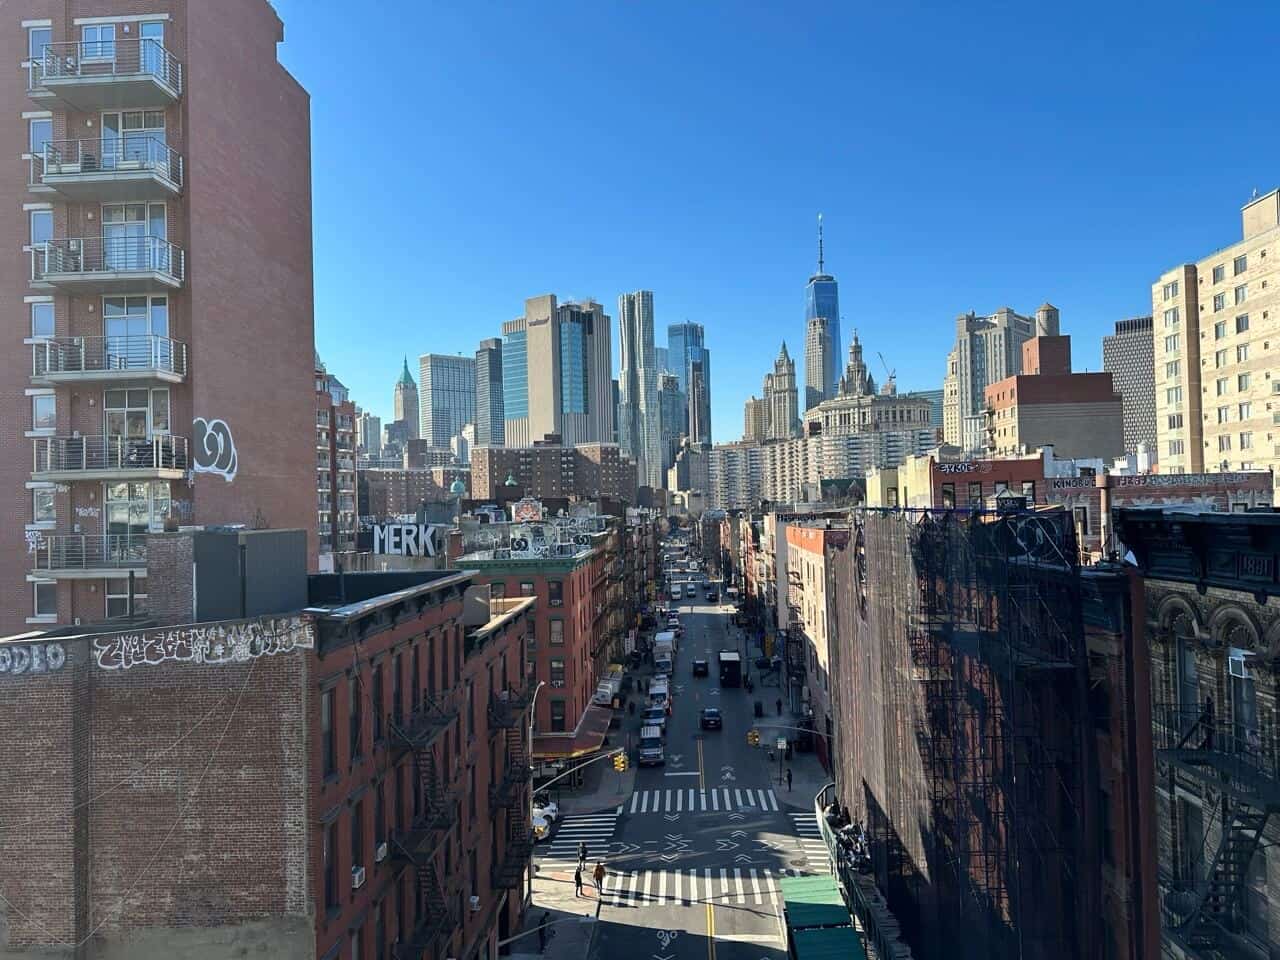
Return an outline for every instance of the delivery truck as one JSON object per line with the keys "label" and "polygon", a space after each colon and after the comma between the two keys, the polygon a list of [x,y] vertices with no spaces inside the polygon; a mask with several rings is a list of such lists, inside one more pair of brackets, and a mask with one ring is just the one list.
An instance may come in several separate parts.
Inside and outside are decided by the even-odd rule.
{"label": "delivery truck", "polygon": [[719,652],[720,682],[720,687],[740,687],[742,682],[742,667],[740,654],[736,651],[723,651]]}

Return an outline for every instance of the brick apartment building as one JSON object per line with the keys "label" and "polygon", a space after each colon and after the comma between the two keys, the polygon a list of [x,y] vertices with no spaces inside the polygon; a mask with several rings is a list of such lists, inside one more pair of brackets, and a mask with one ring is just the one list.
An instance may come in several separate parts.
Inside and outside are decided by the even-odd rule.
{"label": "brick apartment building", "polygon": [[16,813],[0,836],[0,891],[5,895],[3,956],[205,958],[239,955],[301,958],[411,960],[496,955],[496,941],[518,928],[530,853],[524,642],[535,600],[493,600],[460,571],[307,576],[307,532],[218,530],[156,535],[152,610],[144,616],[85,629],[59,628],[0,641],[0,668],[7,684],[0,719],[11,734],[0,747],[0,763],[33,776],[4,778],[0,803]]}
{"label": "brick apartment building", "polygon": [[357,526],[356,494],[356,405],[349,398],[348,391],[335,376],[328,374],[317,354],[315,369],[316,484],[318,501],[317,530],[321,569],[332,569],[332,554],[354,551]]}
{"label": "brick apartment building", "polygon": [[542,499],[553,498],[589,499],[603,497],[637,503],[637,478],[635,462],[622,455],[620,446],[610,443],[591,443],[574,446],[561,446],[557,438],[555,442],[537,442],[527,447],[474,447],[471,452],[472,496],[479,501],[497,498],[509,479],[527,495]]}
{"label": "brick apartment building", "polygon": [[14,0],[3,5],[0,54],[12,69],[0,89],[5,141],[23,158],[0,182],[0,208],[10,253],[0,265],[0,297],[17,320],[0,356],[0,402],[9,413],[0,428],[0,628],[97,620],[120,609],[130,572],[139,596],[146,594],[147,538],[171,514],[184,523],[244,522],[254,526],[314,528],[316,507],[307,478],[312,452],[312,277],[309,96],[276,60],[284,26],[267,0],[224,0],[218,3],[121,0]]}

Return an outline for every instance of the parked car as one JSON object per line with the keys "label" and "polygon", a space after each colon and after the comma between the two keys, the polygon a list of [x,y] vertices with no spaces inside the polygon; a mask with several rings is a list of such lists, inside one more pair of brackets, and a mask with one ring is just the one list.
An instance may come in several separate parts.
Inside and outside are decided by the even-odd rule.
{"label": "parked car", "polygon": [[713,590],[707,593],[707,597],[708,601],[714,603],[719,603],[719,595],[717,591]]}
{"label": "parked car", "polygon": [[692,664],[692,675],[696,677],[700,676],[704,677],[709,675],[709,665],[707,660],[703,659],[695,659]]}
{"label": "parked car", "polygon": [[550,823],[543,817],[535,814],[532,818],[531,822],[535,843],[547,839],[550,834]]}
{"label": "parked car", "polygon": [[543,816],[550,823],[554,822],[558,819],[559,813],[558,804],[554,801],[548,799],[544,796],[540,796],[534,798],[532,811],[534,816]]}
{"label": "parked car", "polygon": [[707,707],[702,709],[700,717],[700,725],[701,729],[722,729],[722,718],[719,708]]}
{"label": "parked car", "polygon": [[665,734],[666,715],[666,711],[664,707],[660,706],[653,706],[645,709],[641,718],[641,726],[658,726]]}

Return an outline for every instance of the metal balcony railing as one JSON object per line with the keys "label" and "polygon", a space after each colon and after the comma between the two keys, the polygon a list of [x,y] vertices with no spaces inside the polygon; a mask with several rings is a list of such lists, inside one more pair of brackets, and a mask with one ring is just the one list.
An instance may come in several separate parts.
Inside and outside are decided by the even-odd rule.
{"label": "metal balcony railing", "polygon": [[98,81],[109,78],[147,77],[169,88],[175,96],[181,94],[183,86],[183,65],[157,39],[115,39],[81,42],[64,42],[45,44],[43,56],[32,61],[29,76],[29,89],[38,90],[46,87],[46,82],[75,79]]}
{"label": "metal balcony railing", "polygon": [[489,719],[492,726],[502,728],[513,728],[521,722],[521,718],[530,705],[531,699],[531,689],[527,684],[520,687],[510,689],[497,694],[491,694],[489,704]]}
{"label": "metal balcony railing", "polygon": [[186,470],[189,465],[187,437],[163,435],[150,438],[133,438],[122,436],[63,436],[33,438],[34,459],[33,473],[129,471]]}
{"label": "metal balcony railing", "polygon": [[1217,715],[1203,706],[1167,703],[1154,706],[1157,757],[1189,770],[1210,772],[1216,785],[1229,790],[1245,802],[1280,811],[1280,761],[1277,757],[1274,743],[1264,742],[1261,730]]}
{"label": "metal balcony railing", "polygon": [[31,545],[32,569],[54,572],[99,569],[119,569],[145,567],[147,534],[125,534],[121,535],[45,535]]}
{"label": "metal balcony railing", "polygon": [[160,274],[176,286],[185,280],[185,253],[183,249],[163,238],[151,236],[121,236],[55,239],[34,246],[31,251],[32,281],[53,282],[90,274],[154,272]]}
{"label": "metal balcony railing", "polygon": [[447,695],[436,698],[424,693],[422,700],[418,706],[410,709],[403,718],[397,716],[394,710],[388,715],[387,723],[392,735],[392,743],[400,750],[421,750],[433,743],[448,727],[458,715],[458,708]]}
{"label": "metal balcony railing", "polygon": [[164,337],[145,335],[140,336],[48,338],[32,344],[32,377],[39,378],[61,375],[84,375],[86,379],[100,373],[158,372],[183,377],[187,375],[187,348],[185,343]]}
{"label": "metal balcony railing", "polygon": [[184,170],[182,156],[161,139],[152,135],[124,133],[113,137],[49,141],[42,151],[33,155],[30,166],[29,186],[38,186],[45,183],[45,178],[61,176],[149,172],[182,187]]}

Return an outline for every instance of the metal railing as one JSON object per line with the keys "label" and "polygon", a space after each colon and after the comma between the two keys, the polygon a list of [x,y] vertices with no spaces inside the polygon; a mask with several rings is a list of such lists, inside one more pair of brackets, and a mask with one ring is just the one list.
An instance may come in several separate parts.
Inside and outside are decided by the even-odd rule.
{"label": "metal railing", "polygon": [[34,455],[33,472],[38,474],[64,472],[185,470],[189,467],[188,438],[168,434],[149,438],[133,438],[122,436],[59,436],[34,438],[33,443]]}
{"label": "metal railing", "polygon": [[1186,764],[1210,766],[1219,774],[1234,780],[1266,784],[1273,793],[1280,784],[1280,765],[1272,744],[1271,750],[1263,741],[1260,730],[1217,715],[1201,706],[1176,703],[1154,704],[1156,750],[1169,751],[1169,758],[1179,760]]}
{"label": "metal railing", "polygon": [[32,344],[32,375],[37,378],[60,374],[90,374],[123,371],[158,371],[183,376],[187,375],[187,348],[185,343],[153,335],[134,336],[50,338]]}
{"label": "metal railing", "polygon": [[151,172],[181,187],[184,173],[182,156],[158,137],[147,134],[123,134],[112,137],[55,141],[48,141],[41,152],[32,155],[30,167],[29,186],[42,185],[46,176],[82,174],[109,174],[131,172]]}
{"label": "metal railing", "polygon": [[185,253],[182,248],[160,237],[148,236],[124,236],[56,239],[32,246],[32,281],[45,281],[77,274],[154,271],[165,275],[180,284],[185,278]]}
{"label": "metal railing", "polygon": [[60,535],[42,536],[31,544],[32,569],[55,571],[66,570],[135,568],[146,566],[147,534],[124,534],[120,535]]}
{"label": "metal railing", "polygon": [[78,78],[88,81],[109,77],[149,77],[166,86],[176,95],[180,95],[183,87],[183,65],[157,39],[142,38],[50,43],[45,45],[42,56],[32,61],[29,73],[29,90],[43,89],[47,81]]}

